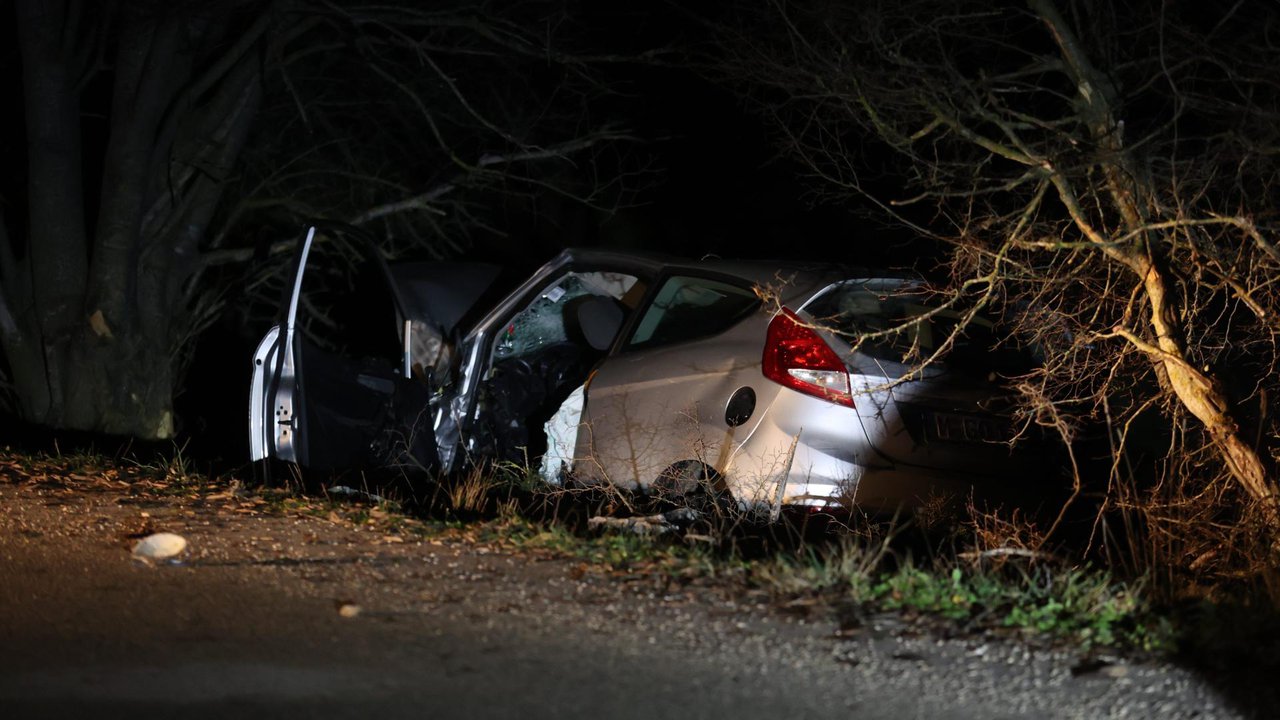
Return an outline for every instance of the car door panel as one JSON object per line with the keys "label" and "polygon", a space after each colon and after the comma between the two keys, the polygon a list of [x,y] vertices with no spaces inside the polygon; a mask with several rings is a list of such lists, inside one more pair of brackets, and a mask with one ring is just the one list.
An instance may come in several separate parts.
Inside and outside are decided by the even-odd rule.
{"label": "car door panel", "polygon": [[581,384],[604,351],[592,347],[563,323],[563,313],[576,299],[589,295],[608,297],[620,303],[630,293],[643,292],[653,274],[648,262],[581,262],[568,251],[548,263],[504,299],[473,328],[460,344],[458,380],[442,408],[438,430],[443,468],[456,470],[466,458],[500,458],[535,461],[544,448],[543,426],[570,392]]}
{"label": "car door panel", "polygon": [[726,404],[739,387],[760,387],[759,345],[754,336],[763,332],[758,317],[714,336],[658,348],[628,352],[609,358],[597,369],[587,388],[584,415],[585,434],[581,436],[576,453],[583,471],[606,481],[630,487],[646,487],[675,462],[698,459],[722,474],[728,471],[733,452],[759,419],[758,413],[732,428],[725,420]]}
{"label": "car door panel", "polygon": [[[421,382],[408,377],[407,337],[395,335],[396,326],[404,327],[406,316],[388,270],[375,251],[365,253],[365,276],[382,304],[365,307],[358,298],[345,297],[342,285],[334,289],[334,302],[328,306],[314,302],[317,280],[333,268],[329,258],[316,258],[317,227],[311,227],[301,241],[280,323],[268,331],[255,351],[251,395],[250,430],[251,457],[255,460],[278,459],[318,469],[339,469],[408,463],[432,467],[437,460],[427,412],[429,393]],[[325,338],[326,347],[319,337],[336,326],[349,330],[343,336]],[[323,313],[327,310],[334,315],[318,317],[309,331],[307,312]],[[370,342],[368,328],[374,328],[378,342]]]}

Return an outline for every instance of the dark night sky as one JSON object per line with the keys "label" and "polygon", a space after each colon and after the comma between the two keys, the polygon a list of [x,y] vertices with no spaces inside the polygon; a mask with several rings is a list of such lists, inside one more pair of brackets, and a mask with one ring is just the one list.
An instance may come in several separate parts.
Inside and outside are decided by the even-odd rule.
{"label": "dark night sky", "polygon": [[[912,263],[910,253],[894,238],[853,213],[851,203],[815,205],[808,200],[795,163],[778,157],[768,127],[728,88],[699,76],[698,72],[679,65],[684,56],[704,50],[709,32],[677,4],[654,3],[627,10],[587,2],[576,10],[590,52],[622,56],[658,48],[673,48],[665,64],[621,63],[599,65],[601,79],[620,96],[608,102],[603,112],[647,142],[636,151],[651,156],[655,175],[638,206],[624,210],[605,223],[603,215],[587,213],[566,226],[539,231],[536,239],[529,235],[528,218],[513,217],[507,231],[511,238],[537,245],[519,253],[534,263],[553,253],[558,245],[605,244],[695,256],[709,253],[727,257],[780,257],[826,259],[863,265]],[[0,122],[0,157],[4,165],[0,197],[12,228],[21,222],[24,179],[21,104],[9,105]],[[96,88],[107,93],[88,103],[85,123],[86,179],[90,184],[97,174],[95,145],[104,139],[106,123],[101,113],[109,103],[109,75]],[[10,97],[20,97],[20,60],[11,22],[0,29],[0,90]],[[475,252],[488,255],[505,241],[497,238],[480,242]],[[718,2],[698,9],[714,20]],[[14,12],[8,3],[0,2],[6,18]]]}
{"label": "dark night sky", "polygon": [[799,177],[801,169],[793,160],[780,156],[766,122],[728,88],[683,69],[657,69],[647,72],[637,86],[643,94],[645,111],[633,119],[641,133],[668,138],[653,145],[665,177],[647,196],[650,204],[633,213],[646,219],[647,243],[655,249],[686,254],[712,253],[727,257],[779,257],[832,260],[865,265],[907,261],[885,251],[887,246],[866,221],[855,216],[853,203],[818,203],[810,199],[807,185]]}
{"label": "dark night sky", "polygon": [[[594,52],[613,54],[639,53],[656,48],[673,48],[677,52],[661,64],[625,63],[600,66],[601,77],[620,95],[608,108],[620,123],[649,141],[642,151],[654,156],[655,183],[640,195],[640,205],[622,211],[596,228],[567,227],[564,244],[602,244],[696,257],[708,254],[730,257],[828,260],[865,266],[918,264],[908,238],[858,216],[855,203],[815,203],[799,176],[801,167],[779,155],[769,127],[729,86],[705,78],[701,72],[682,65],[680,58],[705,51],[710,31],[684,9],[662,2],[623,12],[611,6],[586,8],[582,19],[595,43]],[[698,8],[714,21],[716,4]],[[539,252],[549,255],[552,249],[545,240]],[[522,230],[512,226],[513,236]]]}

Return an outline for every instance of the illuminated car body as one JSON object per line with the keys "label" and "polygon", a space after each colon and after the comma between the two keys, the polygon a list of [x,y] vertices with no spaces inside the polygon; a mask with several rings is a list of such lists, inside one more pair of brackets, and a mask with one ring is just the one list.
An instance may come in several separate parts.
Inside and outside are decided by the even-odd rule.
{"label": "illuminated car body", "polygon": [[917,361],[953,332],[918,281],[813,264],[676,260],[635,253],[567,249],[508,293],[484,298],[498,272],[477,265],[421,264],[389,267],[369,253],[389,289],[390,308],[365,320],[386,329],[395,352],[378,360],[343,356],[307,338],[303,322],[314,228],[299,249],[290,296],[255,353],[250,412],[251,456],[325,468],[387,465],[455,471],[470,463],[492,460],[538,462],[551,482],[602,484],[648,492],[713,489],[750,508],[776,512],[786,505],[878,508],[922,504],[938,493],[953,496],[1027,476],[1037,455],[1012,445],[1013,428],[998,379],[1007,366],[987,323],[957,333],[948,357],[920,369]]}

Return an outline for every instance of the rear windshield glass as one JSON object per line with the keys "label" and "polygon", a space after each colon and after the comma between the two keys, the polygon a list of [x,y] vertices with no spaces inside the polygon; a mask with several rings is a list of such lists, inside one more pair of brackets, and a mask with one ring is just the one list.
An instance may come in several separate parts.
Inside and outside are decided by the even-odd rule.
{"label": "rear windshield glass", "polygon": [[[936,308],[929,293],[921,288],[896,281],[850,281],[835,287],[816,298],[804,308],[820,326],[843,339],[860,352],[877,360],[899,363],[912,363],[928,358],[953,334],[966,313],[948,309],[935,312],[926,320],[915,321]],[[988,318],[980,316],[971,319],[957,336],[942,362],[949,368],[986,374],[993,371],[1004,374],[1025,372],[1036,364],[1030,353],[1020,348]]]}

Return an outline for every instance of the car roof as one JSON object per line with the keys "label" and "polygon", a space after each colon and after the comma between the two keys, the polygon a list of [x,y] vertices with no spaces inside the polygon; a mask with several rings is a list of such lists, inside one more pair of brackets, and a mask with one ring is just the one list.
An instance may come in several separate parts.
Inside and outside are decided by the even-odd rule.
{"label": "car roof", "polygon": [[589,248],[570,248],[562,252],[560,258],[574,265],[583,265],[624,263],[645,266],[652,272],[687,272],[699,274],[709,273],[733,277],[761,287],[789,286],[796,292],[781,292],[783,301],[813,293],[831,283],[852,280],[864,281],[875,280],[899,281],[917,279],[912,273],[853,266],[829,262],[786,260],[745,260],[708,257],[699,260],[670,256],[657,253]]}

